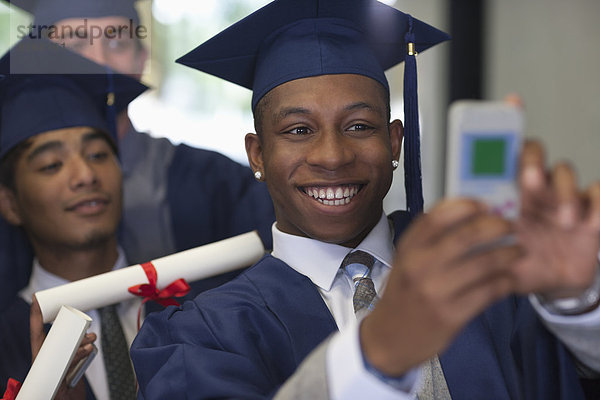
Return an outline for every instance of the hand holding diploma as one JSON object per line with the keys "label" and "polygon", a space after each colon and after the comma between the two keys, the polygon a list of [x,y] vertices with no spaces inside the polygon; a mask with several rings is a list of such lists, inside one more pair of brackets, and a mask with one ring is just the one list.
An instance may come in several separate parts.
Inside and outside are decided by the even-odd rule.
{"label": "hand holding diploma", "polygon": [[[32,364],[34,363],[46,337],[43,324],[41,311],[37,300],[34,295],[30,315],[30,335],[32,354]],[[77,350],[73,360],[67,373],[67,377],[83,360],[90,356],[94,349],[93,344],[97,337],[95,333],[86,333]],[[75,386],[71,388],[65,378],[60,386],[54,400],[68,400],[85,399],[85,384],[83,380],[79,380]]]}
{"label": "hand holding diploma", "polygon": [[95,334],[85,334],[91,320],[88,316],[70,307],[62,307],[48,335],[45,334],[41,311],[35,296],[34,295],[30,315],[30,335],[32,354],[32,366],[16,398],[18,400],[34,400],[51,399],[68,400],[85,399],[85,383],[80,380],[73,388],[69,387],[65,379],[73,369],[79,366],[80,361],[89,356],[93,350],[93,342],[97,339]]}

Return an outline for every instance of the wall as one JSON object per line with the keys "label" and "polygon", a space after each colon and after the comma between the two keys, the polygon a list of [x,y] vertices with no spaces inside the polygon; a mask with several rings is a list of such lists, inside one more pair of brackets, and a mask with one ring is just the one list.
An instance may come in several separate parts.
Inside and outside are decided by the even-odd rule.
{"label": "wall", "polygon": [[582,184],[587,184],[600,177],[600,162],[597,155],[600,148],[600,46],[597,42],[600,37],[600,0],[487,0],[487,52],[485,74],[486,83],[485,96],[491,99],[501,99],[506,93],[518,92],[524,100],[526,114],[527,136],[540,138],[546,143],[550,161],[569,159],[578,168]]}

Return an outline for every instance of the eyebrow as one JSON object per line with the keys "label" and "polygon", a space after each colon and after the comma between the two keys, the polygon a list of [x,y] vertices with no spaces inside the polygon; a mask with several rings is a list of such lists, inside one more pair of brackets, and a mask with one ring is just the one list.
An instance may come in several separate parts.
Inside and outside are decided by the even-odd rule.
{"label": "eyebrow", "polygon": [[34,148],[31,152],[27,157],[27,161],[30,162],[44,153],[49,151],[58,150],[64,147],[63,142],[59,141],[50,141],[42,144]]}
{"label": "eyebrow", "polygon": [[91,141],[100,140],[102,140],[110,144],[110,142],[109,138],[105,134],[98,130],[94,129],[89,132],[83,135],[82,139],[82,143],[85,144]]}
{"label": "eyebrow", "polygon": [[291,115],[298,114],[304,115],[308,115],[311,113],[308,109],[301,107],[288,107],[279,111],[275,116],[275,121],[278,122],[282,120]]}
{"label": "eyebrow", "polygon": [[347,106],[343,108],[347,111],[352,111],[361,109],[365,109],[379,113],[383,112],[382,111],[380,107],[374,106],[368,103],[364,102],[357,102],[355,103],[350,104]]}
{"label": "eyebrow", "polygon": [[[290,115],[299,114],[308,115],[312,112],[310,110],[302,107],[289,107],[281,110],[275,115],[275,121],[278,122],[282,120]],[[346,111],[353,111],[361,109],[365,109],[380,113],[382,112],[381,108],[377,107],[365,102],[356,102],[345,106],[344,109]]]}
{"label": "eyebrow", "polygon": [[[34,148],[31,152],[27,157],[27,161],[30,162],[42,154],[51,151],[56,151],[62,149],[64,145],[63,141],[53,140],[44,143]],[[104,134],[97,130],[91,130],[91,131],[83,135],[81,142],[85,144],[95,140],[101,140],[108,141]]]}

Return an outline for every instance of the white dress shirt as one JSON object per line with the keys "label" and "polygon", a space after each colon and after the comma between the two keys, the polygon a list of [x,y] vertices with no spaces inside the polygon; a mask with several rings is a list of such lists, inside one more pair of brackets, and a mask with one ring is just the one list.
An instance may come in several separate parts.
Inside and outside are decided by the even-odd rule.
{"label": "white dress shirt", "polygon": [[[85,375],[97,399],[99,400],[110,399],[107,378],[102,353],[100,321],[99,312],[95,310],[85,312],[93,320],[88,331],[96,333],[97,337],[95,344],[98,349],[98,353],[86,371]],[[31,304],[33,294],[38,291],[48,289],[68,283],[70,282],[49,272],[41,266],[37,258],[34,259],[32,272],[28,286],[21,290],[19,294],[25,301]],[[138,310],[141,304],[141,299],[135,299],[130,300],[117,304],[117,312],[129,347],[137,333],[137,316]],[[119,248],[118,257],[113,270],[119,269],[127,266],[123,250]]]}

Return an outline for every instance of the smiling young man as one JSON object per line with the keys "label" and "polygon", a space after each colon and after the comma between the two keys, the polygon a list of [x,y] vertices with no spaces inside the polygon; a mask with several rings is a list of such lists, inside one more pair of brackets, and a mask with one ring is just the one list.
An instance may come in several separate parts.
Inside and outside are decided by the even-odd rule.
{"label": "smiling young man", "polygon": [[[405,79],[415,79],[411,55],[405,55],[407,41],[414,41],[418,52],[447,38],[443,33],[392,8],[371,0],[277,0],[232,26],[183,57],[180,62],[252,89],[256,134],[246,135],[246,147],[251,167],[268,184],[278,221],[272,227],[274,251],[234,280],[177,308],[173,307],[147,318],[131,349],[142,398],[270,398],[401,399],[552,398],[573,399],[584,397],[575,365],[596,378],[600,369],[598,292],[598,234],[600,230],[600,184],[579,197],[571,168],[561,164],[546,176],[541,145],[529,142],[523,149],[520,173],[523,213],[515,224],[492,214],[482,203],[467,199],[445,200],[414,220],[411,213],[399,211],[386,217],[382,205],[400,156],[400,143],[414,140],[414,113],[406,112],[406,127],[398,120],[390,120],[389,89],[383,70],[406,59]],[[409,212],[418,213],[419,202],[408,196]],[[544,306],[537,297],[514,296],[528,292],[544,296]],[[577,307],[554,300],[567,297],[578,302]],[[415,105],[414,93],[405,92],[405,103]],[[410,148],[405,158],[410,161],[416,159]],[[414,195],[416,186],[408,184],[409,194]],[[543,307],[555,305],[551,314]]]}
{"label": "smiling young man", "polygon": [[[39,74],[10,74],[0,82],[0,214],[12,225],[25,233],[35,254],[30,280],[0,317],[0,392],[10,376],[22,382],[31,365],[32,358],[43,342],[43,330],[40,313],[30,317],[30,306],[34,292],[124,267],[128,265],[117,238],[122,206],[122,177],[117,153],[115,129],[108,116],[114,115],[147,88],[136,80],[123,75],[108,75],[104,68],[47,41],[36,41],[24,39],[0,60],[2,71],[10,63],[15,72],[27,67],[35,69]],[[90,366],[76,393],[87,399],[114,397],[110,357],[111,337],[105,329],[105,322],[112,321],[120,330],[121,355],[127,360],[128,346],[136,332],[137,317],[140,301],[134,300],[88,313],[93,320],[90,330],[97,333],[99,354]],[[128,385],[130,398],[135,398],[135,378],[130,368]]]}

